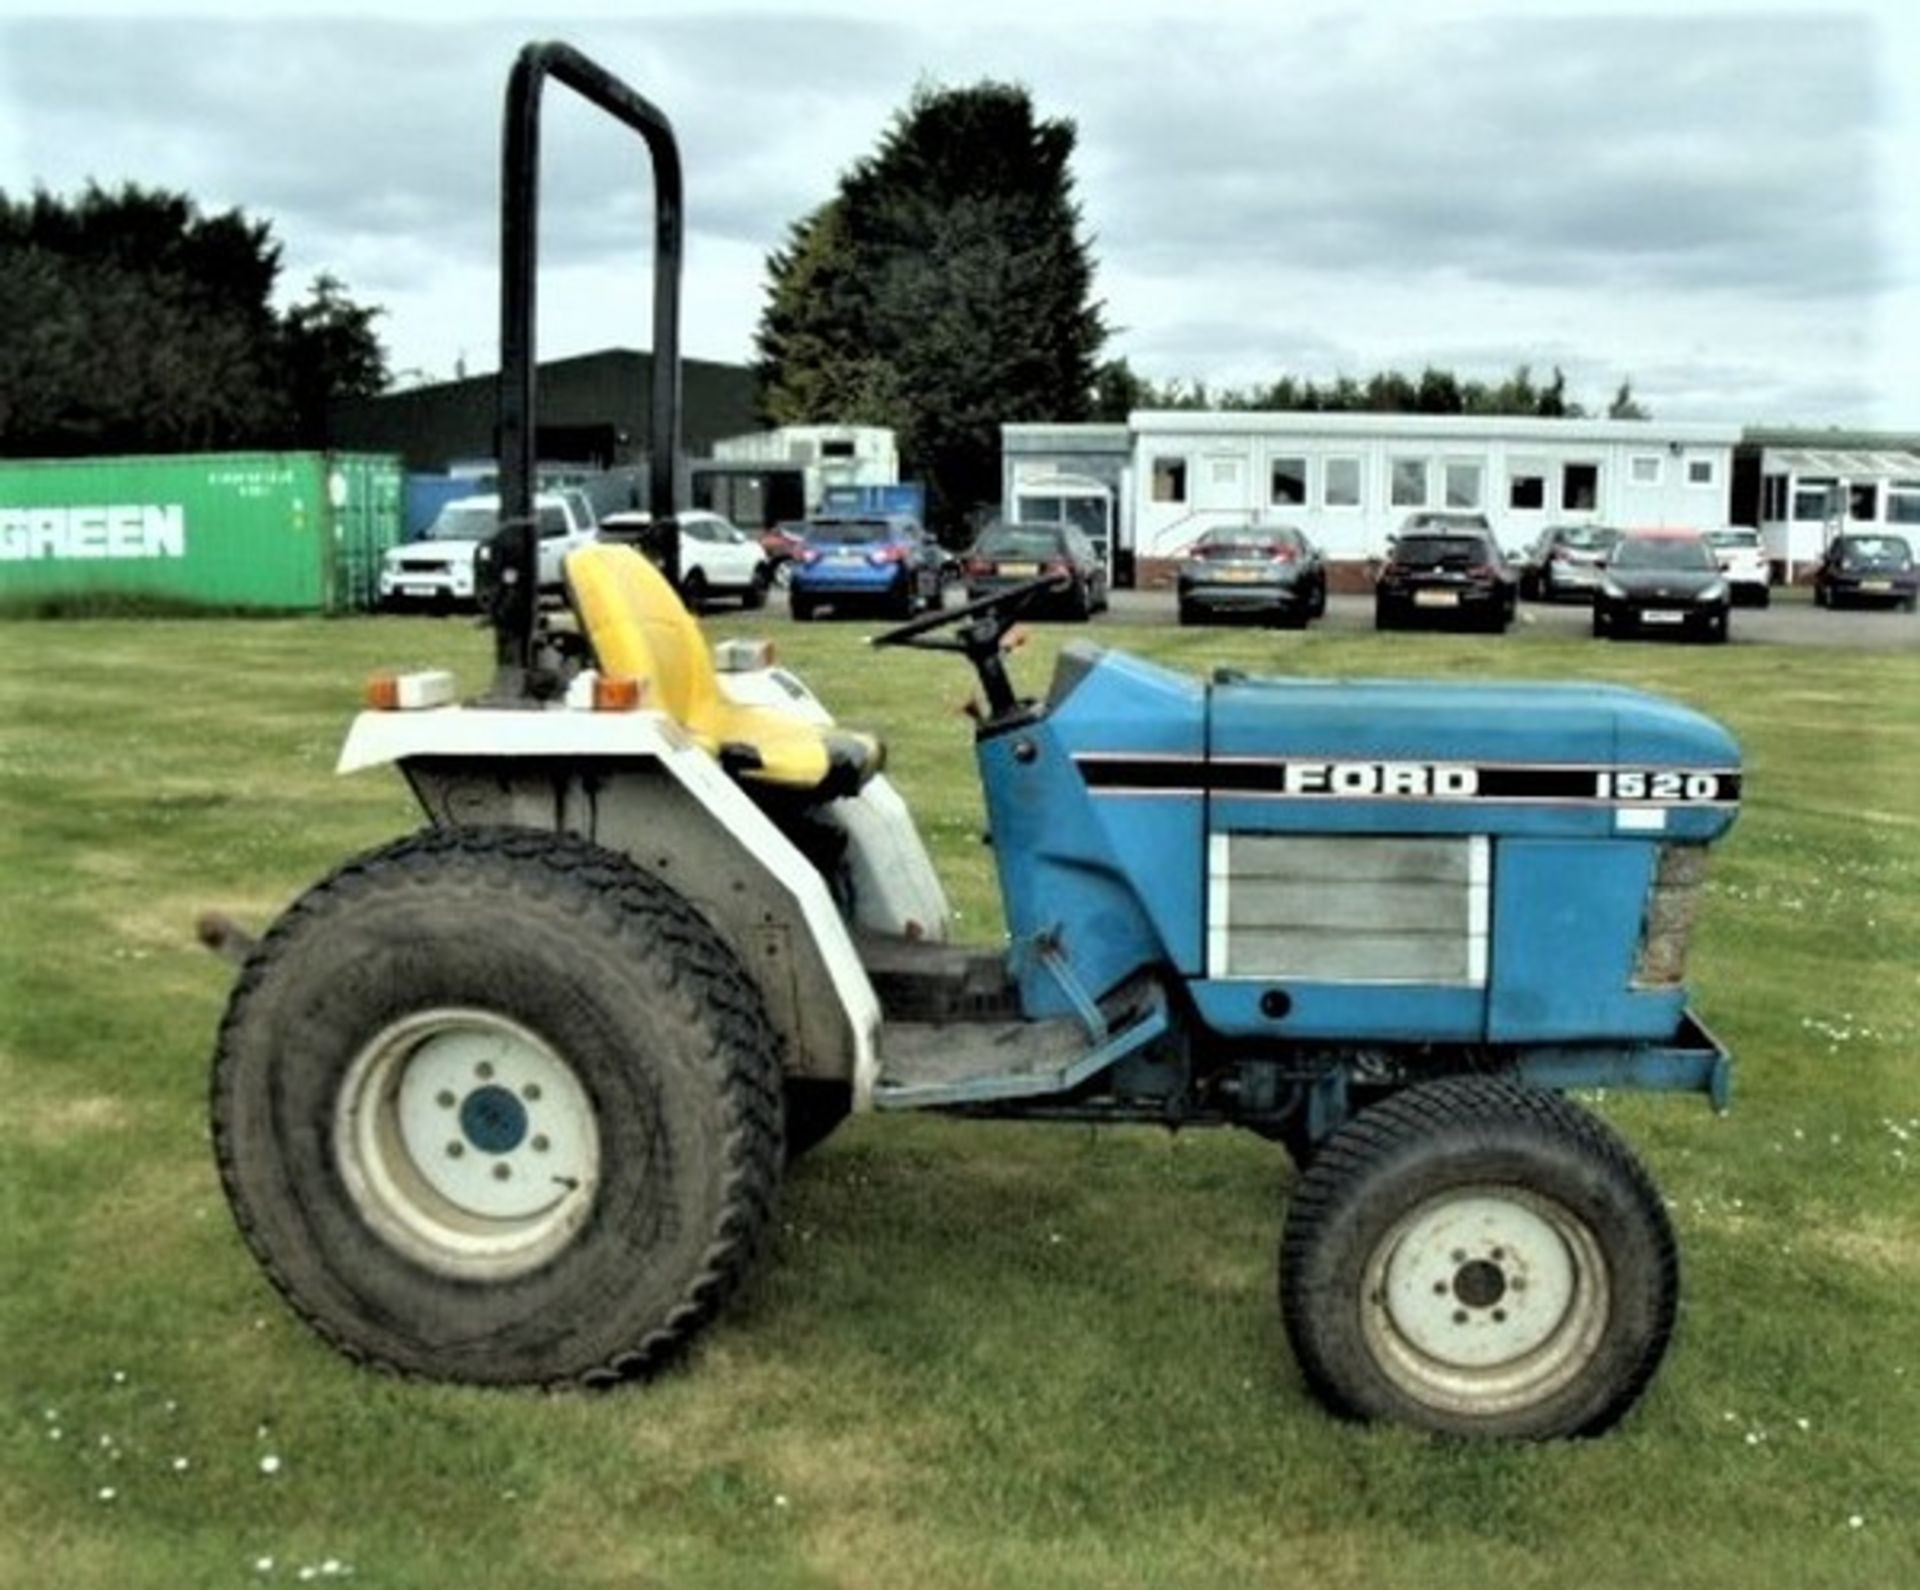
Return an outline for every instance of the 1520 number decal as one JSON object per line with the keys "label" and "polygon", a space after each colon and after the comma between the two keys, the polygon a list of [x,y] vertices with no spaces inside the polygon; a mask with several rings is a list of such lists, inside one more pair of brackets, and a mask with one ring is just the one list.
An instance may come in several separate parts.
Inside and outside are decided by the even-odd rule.
{"label": "1520 number decal", "polygon": [[1710,772],[1695,772],[1671,769],[1657,770],[1616,769],[1599,771],[1596,775],[1596,797],[1605,800],[1672,802],[1714,802],[1730,798],[1723,790],[1722,775]]}

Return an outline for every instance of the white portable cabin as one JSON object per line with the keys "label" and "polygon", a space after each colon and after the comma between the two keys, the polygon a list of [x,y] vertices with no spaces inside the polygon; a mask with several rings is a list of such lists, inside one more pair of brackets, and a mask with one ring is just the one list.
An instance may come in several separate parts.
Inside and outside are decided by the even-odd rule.
{"label": "white portable cabin", "polygon": [[1708,527],[1726,523],[1736,426],[1647,421],[1366,413],[1139,411],[1133,415],[1132,520],[1139,558],[1173,558],[1210,526],[1251,522],[1297,525],[1333,560],[1377,557],[1405,518],[1422,509],[1484,512],[1502,548],[1516,550],[1549,524],[1593,521],[1625,527]]}
{"label": "white portable cabin", "polygon": [[1109,422],[1061,423],[1027,422],[1001,425],[1002,483],[1000,514],[1009,520],[1072,523],[1085,531],[1120,583],[1130,583],[1131,563],[1125,551],[1132,546],[1129,485],[1132,436],[1126,424]]}
{"label": "white portable cabin", "polygon": [[804,470],[807,513],[817,513],[830,487],[894,486],[899,480],[899,463],[895,432],[889,427],[828,424],[787,425],[772,430],[719,439],[713,444],[712,455],[715,462],[795,467]]}
{"label": "white portable cabin", "polygon": [[1783,566],[1785,578],[1820,560],[1829,541],[1842,533],[1880,531],[1902,535],[1920,553],[1920,453],[1902,449],[1800,445],[1762,448],[1760,456],[1759,528],[1769,557]]}

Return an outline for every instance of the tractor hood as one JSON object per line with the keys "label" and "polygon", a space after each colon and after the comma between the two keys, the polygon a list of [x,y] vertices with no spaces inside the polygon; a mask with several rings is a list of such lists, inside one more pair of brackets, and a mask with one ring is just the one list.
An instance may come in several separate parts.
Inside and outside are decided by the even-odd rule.
{"label": "tractor hood", "polygon": [[1699,849],[1730,827],[1742,792],[1739,747],[1723,727],[1695,711],[1649,694],[1608,685],[1268,679],[1223,672],[1205,681],[1081,643],[1065,649],[1046,707],[985,728],[978,745],[996,856],[1028,1014],[1062,1015],[1156,962],[1200,980],[1209,1022],[1225,1033],[1497,1041],[1669,1037],[1678,1027],[1685,991],[1646,970],[1672,961],[1700,882]]}
{"label": "tractor hood", "polygon": [[1130,657],[1071,647],[1053,695],[1051,719],[1093,794],[1116,796],[1178,790],[1205,797],[1215,822],[1263,829],[1284,806],[1287,826],[1340,831],[1492,831],[1594,835],[1619,831],[1708,841],[1730,826],[1740,794],[1740,748],[1724,727],[1696,711],[1647,693],[1610,685],[1255,678],[1224,672],[1205,685]]}

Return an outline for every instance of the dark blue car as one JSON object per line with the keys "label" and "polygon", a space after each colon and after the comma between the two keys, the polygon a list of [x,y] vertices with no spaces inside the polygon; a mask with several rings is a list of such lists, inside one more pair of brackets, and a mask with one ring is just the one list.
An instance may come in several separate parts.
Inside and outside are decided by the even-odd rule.
{"label": "dark blue car", "polygon": [[808,522],[805,547],[792,562],[789,590],[790,610],[795,621],[808,621],[823,605],[841,613],[863,607],[903,619],[940,604],[943,557],[939,548],[913,518],[900,515],[819,516]]}

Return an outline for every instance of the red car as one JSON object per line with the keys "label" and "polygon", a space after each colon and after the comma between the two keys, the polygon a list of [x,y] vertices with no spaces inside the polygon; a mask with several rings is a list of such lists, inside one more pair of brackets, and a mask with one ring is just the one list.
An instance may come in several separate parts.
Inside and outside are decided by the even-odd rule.
{"label": "red car", "polygon": [[775,524],[761,534],[760,543],[767,560],[773,583],[784,586],[788,583],[791,571],[790,566],[806,548],[805,521],[788,521]]}

